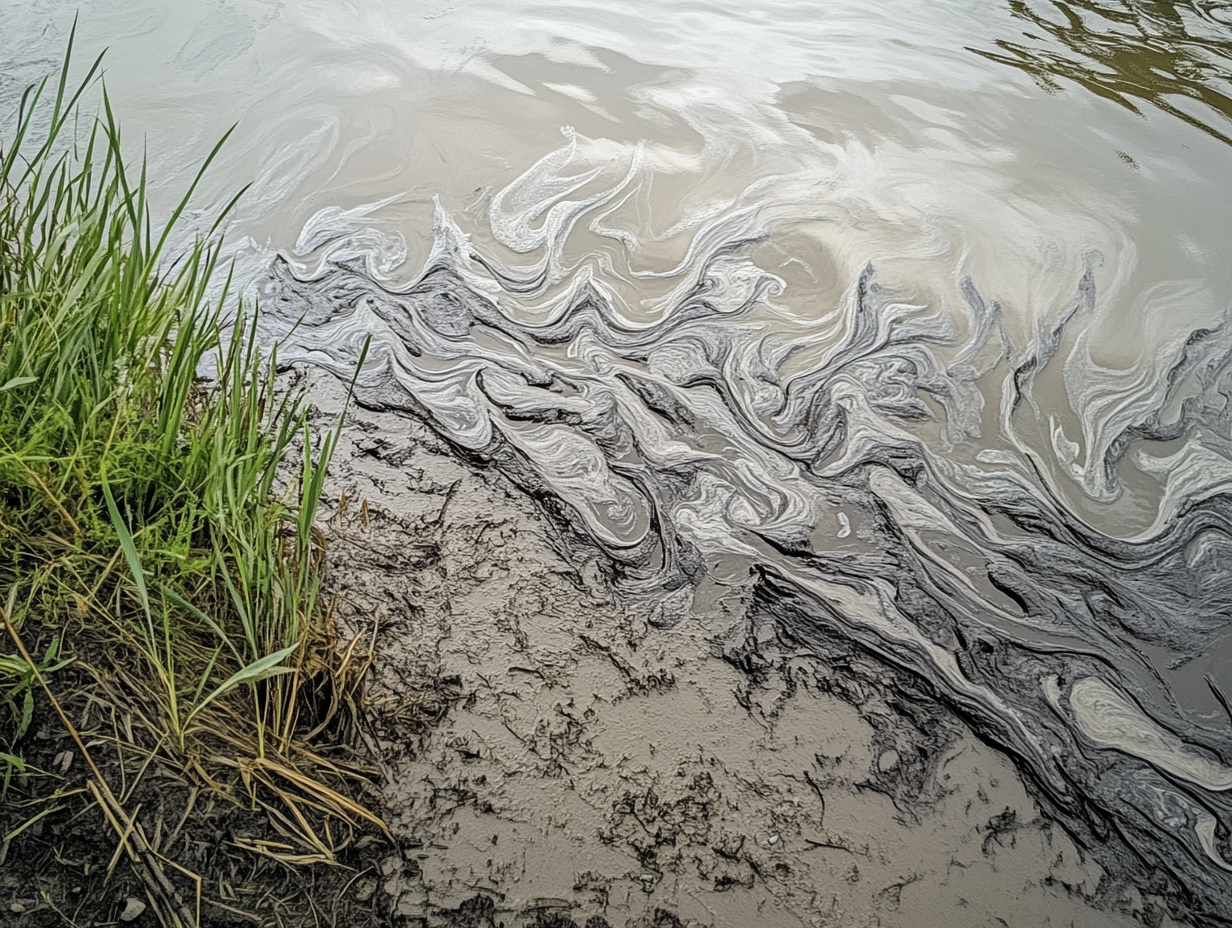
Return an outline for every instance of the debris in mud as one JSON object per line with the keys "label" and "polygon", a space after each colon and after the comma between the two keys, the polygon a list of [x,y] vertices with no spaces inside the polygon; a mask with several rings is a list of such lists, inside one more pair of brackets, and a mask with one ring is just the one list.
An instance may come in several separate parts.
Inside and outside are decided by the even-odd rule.
{"label": "debris in mud", "polygon": [[[737,926],[987,924],[1008,906],[1029,923],[1077,923],[1108,928],[1138,923],[1098,893],[1103,871],[1041,816],[1010,765],[939,708],[927,689],[838,639],[803,649],[793,639],[790,599],[775,598],[773,622],[757,576],[729,586],[689,623],[656,630],[643,603],[615,598],[577,547],[533,502],[492,471],[474,467],[406,417],[366,411],[345,431],[332,486],[367,505],[367,518],[336,518],[330,577],[349,604],[339,617],[356,635],[376,633],[373,693],[378,705],[397,706],[403,697],[413,717],[400,732],[397,712],[378,710],[384,808],[401,851],[382,867],[379,893],[396,925],[455,926],[660,928]],[[346,441],[382,446],[382,457],[347,453]]]}

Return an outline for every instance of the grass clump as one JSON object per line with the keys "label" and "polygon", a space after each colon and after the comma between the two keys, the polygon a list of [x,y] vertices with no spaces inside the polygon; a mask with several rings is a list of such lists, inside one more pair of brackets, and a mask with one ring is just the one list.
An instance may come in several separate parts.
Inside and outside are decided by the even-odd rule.
{"label": "grass clump", "polygon": [[[21,749],[39,699],[71,733],[90,773],[84,796],[98,802],[137,865],[144,865],[139,831],[124,809],[134,770],[156,758],[195,783],[267,809],[286,840],[248,848],[293,862],[333,861],[339,838],[329,821],[354,822],[369,816],[341,787],[350,768],[312,740],[335,719],[356,667],[338,656],[321,597],[323,539],[312,523],[336,432],[315,443],[298,396],[274,386],[275,359],[260,352],[253,313],[228,324],[207,286],[220,275],[217,226],[182,254],[168,255],[170,236],[197,181],[157,234],[148,208],[146,170],[134,176],[124,166],[119,128],[104,89],[97,117],[80,116],[82,94],[95,83],[99,60],[75,89],[68,84],[68,56],[60,75],[27,89],[8,137],[0,140],[0,619],[0,782],[12,802],[13,782],[30,780]],[[65,706],[83,691],[126,722],[88,748]],[[109,783],[116,758],[125,789]]]}

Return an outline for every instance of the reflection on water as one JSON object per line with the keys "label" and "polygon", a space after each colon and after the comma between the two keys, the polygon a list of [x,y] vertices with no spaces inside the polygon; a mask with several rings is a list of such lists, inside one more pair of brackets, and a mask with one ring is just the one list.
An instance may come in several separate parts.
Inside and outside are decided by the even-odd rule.
{"label": "reflection on water", "polygon": [[[1031,31],[1024,33],[1027,42],[998,39],[999,52],[971,49],[990,60],[1023,69],[1047,89],[1059,89],[1058,78],[1071,80],[1137,113],[1141,102],[1149,103],[1231,145],[1232,110],[1232,4],[1223,0],[1195,0],[1191,3],[1160,0],[1011,0],[1012,13],[1049,37],[1045,38]],[[1184,106],[1184,98],[1203,104],[1207,109]]]}

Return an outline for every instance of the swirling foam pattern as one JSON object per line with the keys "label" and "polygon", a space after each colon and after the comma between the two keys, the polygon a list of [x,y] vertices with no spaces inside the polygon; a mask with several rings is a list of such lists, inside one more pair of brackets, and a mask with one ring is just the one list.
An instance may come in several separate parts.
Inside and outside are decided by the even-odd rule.
{"label": "swirling foam pattern", "polygon": [[[574,138],[489,201],[490,246],[479,248],[438,205],[433,254],[413,283],[398,285],[379,279],[381,242],[351,235],[343,211],[321,213],[305,232],[315,265],[276,261],[263,299],[267,314],[298,326],[285,338],[279,357],[349,375],[367,339],[372,346],[356,387],[360,403],[424,418],[460,449],[513,475],[607,554],[615,581],[628,592],[678,604],[675,620],[688,621],[689,591],[717,558],[744,560],[762,585],[810,604],[783,614],[786,635],[805,649],[840,634],[888,664],[925,681],[937,700],[1014,758],[1046,807],[1156,889],[1169,890],[1202,924],[1232,924],[1230,719],[1196,710],[1165,670],[1214,648],[1232,613],[1232,538],[1229,328],[1217,325],[1152,340],[1154,354],[1125,372],[1100,367],[1090,349],[1087,323],[1099,299],[1097,254],[1075,257],[1069,297],[1017,329],[971,277],[958,281],[961,306],[915,304],[878,283],[877,267],[864,266],[834,305],[792,310],[784,279],[760,267],[753,254],[814,212],[764,181],[693,226],[691,243],[674,267],[652,273],[612,257],[637,251],[638,237],[613,217],[647,180],[646,152],[636,147],[611,163],[586,163]],[[1091,513],[1129,495],[1132,482],[1151,489],[1149,512],[1128,528],[1093,524]]]}

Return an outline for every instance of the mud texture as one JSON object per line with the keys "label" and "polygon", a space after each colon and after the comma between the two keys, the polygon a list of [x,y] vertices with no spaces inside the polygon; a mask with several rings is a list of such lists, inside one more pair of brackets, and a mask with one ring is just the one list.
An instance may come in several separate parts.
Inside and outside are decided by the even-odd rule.
{"label": "mud texture", "polygon": [[[371,746],[383,761],[385,809],[398,846],[359,890],[386,895],[392,925],[481,928],[674,928],[678,926],[1108,926],[1173,924],[1160,901],[1108,876],[1066,832],[1042,815],[1007,758],[982,743],[921,684],[847,641],[801,642],[791,638],[790,611],[809,608],[743,563],[714,563],[692,599],[690,621],[663,629],[655,610],[680,606],[622,600],[605,585],[597,555],[500,474],[464,460],[426,428],[401,415],[360,410],[347,427],[332,470],[331,572],[344,627],[376,640]],[[326,423],[338,407],[335,392],[322,378],[311,388]]]}

